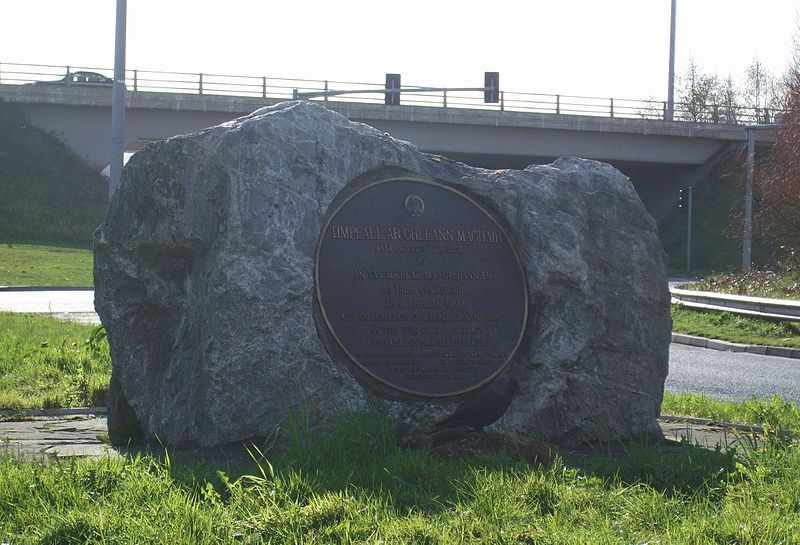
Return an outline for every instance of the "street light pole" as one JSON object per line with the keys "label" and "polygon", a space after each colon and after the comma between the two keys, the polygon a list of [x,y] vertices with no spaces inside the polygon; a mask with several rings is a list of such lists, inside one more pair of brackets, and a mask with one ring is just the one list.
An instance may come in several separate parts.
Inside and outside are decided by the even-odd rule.
{"label": "street light pole", "polygon": [[744,219],[743,256],[742,269],[744,273],[750,272],[751,260],[752,227],[753,191],[754,161],[755,137],[755,131],[753,127],[747,126],[747,147],[746,170],[746,181],[745,196]]}
{"label": "street light pole", "polygon": [[744,210],[744,227],[743,246],[742,269],[744,273],[749,273],[751,266],[752,223],[753,205],[753,196],[755,149],[755,133],[759,130],[776,130],[778,126],[767,124],[746,125],[747,143],[746,172],[745,203]]}
{"label": "street light pole", "polygon": [[116,7],[114,77],[112,95],[112,114],[109,195],[109,202],[120,184],[124,158],[125,87],[125,55],[126,33],[126,0],[117,0]]}
{"label": "street light pole", "polygon": [[666,116],[666,120],[672,121],[674,117],[674,82],[675,76],[674,72],[675,64],[675,49],[676,27],[676,0],[671,0],[671,12],[670,35],[669,69],[668,78],[668,96]]}

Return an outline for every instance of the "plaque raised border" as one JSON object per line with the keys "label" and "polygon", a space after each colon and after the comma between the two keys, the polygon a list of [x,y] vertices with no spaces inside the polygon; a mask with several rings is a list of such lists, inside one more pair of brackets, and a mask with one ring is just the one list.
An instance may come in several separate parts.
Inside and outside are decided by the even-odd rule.
{"label": "plaque raised border", "polygon": [[[427,398],[442,398],[459,396],[480,388],[494,379],[507,367],[520,345],[525,331],[529,312],[528,291],[526,276],[519,252],[514,241],[498,216],[463,191],[445,183],[411,174],[399,173],[394,169],[385,169],[391,174],[386,177],[366,176],[367,181],[357,184],[362,177],[358,178],[346,186],[334,200],[326,214],[326,220],[321,230],[315,254],[315,302],[322,318],[327,335],[322,336],[327,347],[331,338],[336,345],[333,351],[329,348],[331,355],[336,359],[335,353],[342,353],[348,360],[346,364],[351,371],[356,370],[363,373],[378,385],[378,390],[393,392],[403,395]],[[357,197],[367,191],[383,184],[402,183],[423,184],[444,190],[457,199],[462,199],[486,218],[494,228],[502,234],[503,242],[511,254],[521,288],[522,316],[518,323],[518,331],[513,339],[513,345],[499,365],[495,365],[491,373],[466,387],[455,390],[441,391],[419,390],[409,386],[393,382],[373,371],[359,359],[341,338],[331,319],[325,303],[320,280],[320,260],[326,235],[340,212]],[[411,217],[417,218],[425,212],[425,201],[418,195],[411,193],[404,200],[405,211]]]}

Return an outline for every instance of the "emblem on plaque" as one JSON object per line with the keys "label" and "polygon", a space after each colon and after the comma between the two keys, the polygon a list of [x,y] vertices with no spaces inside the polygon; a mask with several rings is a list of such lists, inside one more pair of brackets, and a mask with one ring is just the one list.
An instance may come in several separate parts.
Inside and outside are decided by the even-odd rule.
{"label": "emblem on plaque", "polygon": [[424,213],[425,209],[425,202],[419,195],[415,194],[411,194],[406,197],[405,202],[405,209],[408,214],[413,217],[420,217]]}

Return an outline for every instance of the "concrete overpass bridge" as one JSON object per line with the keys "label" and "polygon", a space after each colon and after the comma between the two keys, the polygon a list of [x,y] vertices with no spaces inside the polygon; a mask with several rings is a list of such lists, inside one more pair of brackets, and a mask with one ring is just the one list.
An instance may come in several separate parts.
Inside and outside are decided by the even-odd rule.
{"label": "concrete overpass bridge", "polygon": [[[612,98],[607,113],[544,113],[532,111],[517,111],[502,104],[491,109],[470,104],[447,106],[446,92],[443,104],[387,106],[381,103],[354,102],[343,99],[324,101],[325,105],[355,121],[363,122],[401,139],[410,141],[426,152],[440,154],[476,166],[491,168],[522,168],[530,164],[547,163],[560,156],[571,155],[609,162],[629,176],[651,214],[657,219],[664,218],[676,201],[678,187],[697,184],[730,150],[742,147],[747,139],[743,125],[685,122],[646,118],[646,112],[620,118],[619,102],[616,117]],[[100,170],[108,164],[110,154],[111,86],[0,84],[0,98],[18,105],[27,114],[34,125],[59,136],[91,166]],[[196,131],[280,102],[286,98],[267,96],[265,79],[263,96],[234,96],[203,93],[201,74],[199,92],[128,91],[126,99],[126,148],[133,152],[147,142]],[[770,143],[775,136],[761,133],[758,141]]]}

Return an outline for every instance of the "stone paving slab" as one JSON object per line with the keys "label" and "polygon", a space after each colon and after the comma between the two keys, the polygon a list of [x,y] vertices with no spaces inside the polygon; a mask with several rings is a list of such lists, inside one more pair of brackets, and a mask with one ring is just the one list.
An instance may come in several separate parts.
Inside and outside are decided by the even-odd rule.
{"label": "stone paving slab", "polygon": [[[24,458],[41,459],[52,459],[78,457],[83,458],[99,458],[105,456],[133,455],[147,451],[156,454],[163,454],[163,449],[144,446],[134,446],[123,448],[112,447],[103,442],[108,429],[105,415],[79,414],[54,417],[35,417],[28,420],[0,422],[0,450],[10,451]],[[751,446],[749,428],[743,425],[719,423],[703,419],[686,419],[678,417],[666,417],[659,420],[667,445],[688,441],[692,445],[708,449]],[[231,449],[193,450],[180,451],[170,455],[176,460],[188,462],[213,459],[227,462],[248,461],[250,456],[240,447]]]}

